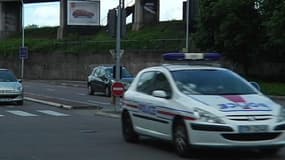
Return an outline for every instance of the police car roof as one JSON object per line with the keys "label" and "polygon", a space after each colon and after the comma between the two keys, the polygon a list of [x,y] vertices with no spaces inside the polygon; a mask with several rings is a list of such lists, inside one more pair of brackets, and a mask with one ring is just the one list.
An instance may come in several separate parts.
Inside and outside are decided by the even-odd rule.
{"label": "police car roof", "polygon": [[164,67],[169,70],[171,71],[182,70],[190,70],[203,69],[207,70],[208,69],[221,70],[225,70],[224,68],[218,67],[209,66],[197,65],[190,65],[174,64],[165,64],[161,66]]}
{"label": "police car roof", "polygon": [[164,64],[160,66],[156,66],[152,67],[146,69],[149,70],[156,69],[160,70],[163,69],[167,69],[169,71],[187,70],[211,70],[209,69],[214,70],[227,70],[227,69],[219,67],[208,66],[198,65],[190,65],[174,64]]}

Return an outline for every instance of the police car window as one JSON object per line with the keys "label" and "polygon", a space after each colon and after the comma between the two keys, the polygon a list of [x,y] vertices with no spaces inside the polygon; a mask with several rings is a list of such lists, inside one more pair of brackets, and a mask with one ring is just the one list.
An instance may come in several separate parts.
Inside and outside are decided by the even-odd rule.
{"label": "police car window", "polygon": [[198,69],[200,70],[186,70],[172,71],[172,74],[175,81],[178,89],[182,92],[186,94],[207,95],[229,95],[252,94],[256,94],[256,91],[247,83],[239,76],[229,71],[223,70],[202,70]]}
{"label": "police car window", "polygon": [[162,90],[166,92],[170,97],[171,94],[171,88],[169,83],[166,77],[163,73],[159,72],[157,72],[155,77],[153,81],[153,90]]}
{"label": "police car window", "polygon": [[153,87],[154,89],[153,82],[154,78],[156,74],[154,73],[156,72],[147,72],[143,73],[140,77],[137,85],[137,89],[135,89],[139,92],[145,93],[151,95],[152,93]]}

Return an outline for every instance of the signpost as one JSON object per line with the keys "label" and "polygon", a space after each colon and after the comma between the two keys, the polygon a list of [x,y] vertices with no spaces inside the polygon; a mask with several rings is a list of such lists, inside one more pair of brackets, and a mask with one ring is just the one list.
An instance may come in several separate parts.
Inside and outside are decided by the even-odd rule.
{"label": "signpost", "polygon": [[20,47],[19,56],[20,59],[27,59],[28,57],[28,48],[26,47]]}
{"label": "signpost", "polygon": [[112,95],[118,97],[123,96],[124,92],[124,87],[123,83],[119,82],[115,82],[114,84],[113,82],[112,89]]}

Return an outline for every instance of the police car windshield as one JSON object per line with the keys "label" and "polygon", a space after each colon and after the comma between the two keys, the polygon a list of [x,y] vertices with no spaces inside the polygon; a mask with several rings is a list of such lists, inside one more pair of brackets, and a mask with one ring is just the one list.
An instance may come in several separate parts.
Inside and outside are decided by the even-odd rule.
{"label": "police car windshield", "polygon": [[240,77],[232,72],[224,70],[208,69],[197,69],[195,70],[184,70],[172,71],[172,74],[177,86],[179,90],[185,94],[192,95],[233,95],[252,94],[256,94],[256,91],[245,81]]}

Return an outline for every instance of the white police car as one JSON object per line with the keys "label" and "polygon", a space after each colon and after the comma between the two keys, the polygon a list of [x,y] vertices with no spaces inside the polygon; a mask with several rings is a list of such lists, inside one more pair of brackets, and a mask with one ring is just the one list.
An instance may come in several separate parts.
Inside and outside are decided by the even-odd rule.
{"label": "white police car", "polygon": [[[129,142],[135,142],[139,139],[139,135],[149,136],[172,141],[178,154],[182,156],[188,155],[193,147],[225,147],[257,148],[267,153],[276,153],[285,143],[285,108],[275,103],[260,92],[257,84],[248,82],[236,73],[224,68],[209,66],[185,65],[163,65],[161,66],[146,68],[139,72],[128,90],[124,95],[122,109],[122,131],[125,140]],[[179,60],[188,59],[194,60],[207,59],[216,59],[219,55],[215,53],[199,54],[170,53],[164,55],[165,60],[175,59]]]}

